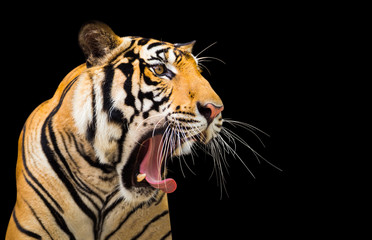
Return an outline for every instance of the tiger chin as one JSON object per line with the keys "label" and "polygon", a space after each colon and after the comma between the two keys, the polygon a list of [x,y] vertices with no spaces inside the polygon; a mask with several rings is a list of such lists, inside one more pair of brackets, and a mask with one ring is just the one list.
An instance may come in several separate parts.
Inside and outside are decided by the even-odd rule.
{"label": "tiger chin", "polygon": [[86,63],[79,66],[69,73],[60,84],[53,98],[45,102],[35,109],[26,122],[20,136],[17,169],[17,201],[9,223],[6,239],[138,239],[171,239],[171,234],[167,198],[167,194],[177,190],[176,180],[166,177],[166,164],[170,158],[190,153],[194,144],[205,144],[218,135],[221,130],[223,120],[221,115],[223,104],[206,79],[201,75],[197,60],[192,54],[193,42],[182,44],[173,44],[143,37],[119,37],[105,24],[98,22],[89,22],[82,26],[79,35],[79,44],[86,58]]}

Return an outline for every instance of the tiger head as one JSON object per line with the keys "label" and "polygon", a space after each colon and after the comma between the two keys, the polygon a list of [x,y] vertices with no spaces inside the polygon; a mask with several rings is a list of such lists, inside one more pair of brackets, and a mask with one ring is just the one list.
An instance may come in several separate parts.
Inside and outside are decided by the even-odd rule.
{"label": "tiger head", "polygon": [[220,133],[223,121],[221,113],[224,107],[222,101],[207,81],[201,74],[197,60],[192,53],[194,42],[183,44],[173,44],[157,40],[139,37],[118,37],[107,25],[97,22],[90,22],[82,27],[79,34],[79,43],[86,57],[87,70],[81,75],[74,93],[73,107],[73,114],[78,131],[93,147],[100,163],[114,166],[119,176],[119,185],[124,197],[130,201],[145,201],[150,199],[159,189],[169,193],[176,189],[176,183],[173,179],[165,178],[166,172],[166,160],[172,157],[190,153],[193,148],[194,144],[206,144]]}

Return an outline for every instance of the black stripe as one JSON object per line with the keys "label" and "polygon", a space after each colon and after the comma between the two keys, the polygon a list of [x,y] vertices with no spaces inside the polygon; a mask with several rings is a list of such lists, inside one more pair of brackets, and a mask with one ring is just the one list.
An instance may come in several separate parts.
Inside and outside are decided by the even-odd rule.
{"label": "black stripe", "polygon": [[114,201],[110,206],[106,207],[110,201],[120,190],[118,188],[111,193],[109,195],[106,199],[106,200],[103,206],[104,206],[102,210],[99,213],[98,233],[99,239],[101,239],[102,229],[103,231],[103,225],[105,221],[105,219],[110,212],[112,210],[121,202],[122,202],[124,198],[120,196],[115,200]]}
{"label": "black stripe", "polygon": [[22,227],[19,222],[16,216],[15,209],[13,212],[13,219],[15,223],[18,230],[28,236],[36,239],[42,239],[41,236]]}
{"label": "black stripe", "polygon": [[172,114],[178,113],[188,115],[190,115],[194,117],[197,116],[195,114],[191,112],[181,111],[174,111]]}
{"label": "black stripe", "polygon": [[159,91],[155,96],[154,94],[154,98],[159,96],[165,92],[168,88],[166,87],[159,87],[154,90],[155,91]]}
{"label": "black stripe", "polygon": [[103,211],[102,216],[102,222],[104,222],[104,220],[111,211],[120,203],[125,199],[122,197],[121,197],[115,201],[114,202],[113,204],[112,204]]}
{"label": "black stripe", "polygon": [[146,76],[143,72],[143,74],[141,73],[144,79],[144,81],[146,84],[152,86],[150,85],[155,86],[157,85],[161,82],[153,81],[152,81],[150,77]]}
{"label": "black stripe", "polygon": [[125,119],[123,114],[119,109],[115,108],[111,108],[109,112],[108,111],[108,116],[109,122],[114,122],[121,125]]}
{"label": "black stripe", "polygon": [[177,122],[177,124],[173,122],[169,122],[168,125],[169,123],[169,127],[171,127],[175,129],[179,129],[176,131],[182,133],[182,131],[188,130],[192,130],[194,129],[195,131],[195,127],[189,126],[180,126]]}
{"label": "black stripe", "polygon": [[164,103],[169,101],[170,97],[171,96],[173,92],[173,87],[170,92],[167,96],[165,96],[159,101],[153,101],[153,105],[151,107],[148,111],[148,112],[152,110],[158,111],[159,113],[160,109],[159,111],[160,106],[164,104]]}
{"label": "black stripe", "polygon": [[141,46],[146,44],[151,40],[148,38],[144,38],[138,41],[138,45]]}
{"label": "black stripe", "polygon": [[162,42],[155,42],[150,44],[149,44],[147,48],[149,50],[154,47],[166,44]]}
{"label": "black stripe", "polygon": [[143,78],[145,83],[150,86],[155,86],[159,84],[161,82],[153,81],[149,78],[151,77],[146,76],[144,72],[147,65],[147,64],[143,59],[139,59],[140,61],[140,78]]}
{"label": "black stripe", "polygon": [[134,213],[140,208],[142,208],[143,204],[140,204],[140,205],[130,211],[124,220],[120,223],[116,229],[112,231],[109,235],[106,236],[105,240],[107,240],[111,238],[122,226],[130,217],[133,213]]}
{"label": "black stripe", "polygon": [[92,85],[92,121],[88,123],[86,133],[86,137],[89,142],[93,143],[95,138],[96,132],[96,100],[96,96],[94,88],[94,85]]}
{"label": "black stripe", "polygon": [[180,118],[176,118],[176,120],[180,122],[193,123],[198,123],[201,121],[193,119]]}
{"label": "black stripe", "polygon": [[103,110],[108,113],[112,106],[112,101],[111,94],[112,86],[114,75],[114,70],[111,65],[108,65],[108,66],[104,68],[105,77],[103,83],[102,82],[103,101]]}
{"label": "black stripe", "polygon": [[39,223],[44,230],[52,240],[53,240],[53,238],[50,234],[48,230],[47,230],[39,217],[35,211],[28,202],[24,199],[23,199],[26,204],[27,204],[30,209],[32,213]]}
{"label": "black stripe", "polygon": [[149,222],[143,227],[142,231],[137,234],[137,235],[132,238],[132,240],[138,239],[147,229],[151,224],[157,221],[162,217],[168,214],[169,212],[170,211],[166,210],[164,211],[160,214],[156,216]]}
{"label": "black stripe", "polygon": [[165,57],[165,55],[169,50],[171,48],[167,47],[169,48],[165,48],[157,50],[155,53],[157,56],[157,57],[161,59],[165,62],[167,62],[167,59],[166,58],[163,58],[159,55],[162,53],[164,53],[164,57]]}
{"label": "black stripe", "polygon": [[[107,215],[121,202],[125,199],[123,198],[125,197],[119,196],[112,204],[105,208],[102,214],[102,220],[104,220]],[[121,190],[117,189],[113,191],[106,199],[104,206],[108,206],[107,205],[113,197],[117,195],[117,193]]]}
{"label": "black stripe", "polygon": [[151,56],[153,57],[148,58],[147,61],[151,61],[155,60],[161,62],[163,62],[163,59],[162,58]]}
{"label": "black stripe", "polygon": [[[127,52],[134,44],[136,40],[132,39],[134,40],[131,40],[131,42],[129,46],[124,50],[123,49],[122,54],[124,51],[124,56],[127,57],[126,54],[129,52]],[[134,52],[132,51],[134,50],[130,51],[130,52]]]}
{"label": "black stripe", "polygon": [[93,160],[82,150],[77,141],[75,136],[73,135],[69,136],[71,137],[74,143],[75,147],[75,149],[80,156],[92,167],[97,168],[101,170],[105,173],[111,173],[116,170],[115,169],[113,166],[106,164],[104,164],[100,163],[98,159]]}
{"label": "black stripe", "polygon": [[179,63],[182,59],[182,54],[180,50],[176,49],[175,48],[174,52],[176,56],[176,59],[175,60],[176,64],[180,64]]}
{"label": "black stripe", "polygon": [[114,75],[114,70],[111,65],[110,65],[105,68],[105,78],[102,84],[103,100],[103,110],[108,114],[108,118],[109,122],[114,122],[120,124],[122,124],[124,119],[124,115],[123,114],[120,110],[113,107],[113,103],[111,95],[113,81]]}
{"label": "black stripe", "polygon": [[126,77],[126,79],[123,87],[127,95],[125,99],[125,105],[131,106],[133,107],[135,111],[137,111],[135,107],[135,98],[133,94],[132,93],[132,83],[133,67],[131,63],[121,63],[117,68],[122,71],[122,72]]}
{"label": "black stripe", "polygon": [[98,229],[102,230],[102,226],[106,218],[109,214],[112,211],[116,208],[118,204],[122,202],[124,199],[125,198],[121,197],[119,198],[110,205],[101,213],[100,222],[100,228]]}
{"label": "black stripe", "polygon": [[118,141],[118,157],[116,161],[116,162],[112,163],[115,165],[118,164],[121,160],[123,152],[124,142],[128,131],[128,127],[127,126],[129,125],[126,119],[125,120],[123,123],[122,130],[122,134],[119,140]]}
{"label": "black stripe", "polygon": [[[75,158],[72,157],[69,151],[69,148],[66,142],[65,138],[61,133],[61,137],[65,153],[67,154],[70,160],[74,165],[77,169],[78,172],[80,172],[80,169],[78,165],[75,161]],[[94,194],[94,193],[77,175],[74,175],[72,176],[77,184],[78,187],[84,191],[90,193],[90,194]],[[99,198],[101,201],[103,204],[103,199],[101,198]],[[71,174],[73,174],[72,171]],[[95,204],[94,202],[93,204]]]}
{"label": "black stripe", "polygon": [[165,195],[164,191],[163,193],[159,199],[155,204],[155,206],[156,206],[161,203]]}
{"label": "black stripe", "polygon": [[37,189],[27,178],[23,173],[24,178],[29,186],[34,190],[36,194],[40,197],[49,210],[50,211],[59,227],[70,237],[70,240],[75,240],[75,238],[71,232],[68,228],[63,218],[56,210]]}
{"label": "black stripe", "polygon": [[151,102],[154,98],[154,96],[153,92],[142,92],[142,90],[139,90],[138,95],[137,97],[142,104],[141,112],[142,110],[143,112],[143,102],[145,98],[151,100]]}
{"label": "black stripe", "polygon": [[151,199],[147,202],[145,202],[141,203],[131,210],[127,215],[124,220],[120,223],[116,229],[112,231],[109,235],[106,236],[105,240],[109,240],[124,224],[137,210],[145,206],[145,205],[150,206],[155,200],[153,199]]}
{"label": "black stripe", "polygon": [[163,236],[160,240],[164,240],[169,236],[171,235],[171,230]]}
{"label": "black stripe", "polygon": [[59,204],[50,194],[42,185],[33,175],[29,169],[27,165],[27,163],[25,153],[25,140],[26,130],[26,126],[25,124],[23,128],[22,145],[22,157],[24,168],[25,169],[27,174],[46,195],[51,199],[60,212],[64,212],[60,205]]}
{"label": "black stripe", "polygon": [[105,206],[120,190],[121,189],[117,188],[107,196],[105,202]]}

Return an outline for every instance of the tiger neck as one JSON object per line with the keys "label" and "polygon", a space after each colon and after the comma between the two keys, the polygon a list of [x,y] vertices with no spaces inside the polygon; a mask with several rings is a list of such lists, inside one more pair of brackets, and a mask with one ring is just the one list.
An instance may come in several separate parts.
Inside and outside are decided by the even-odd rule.
{"label": "tiger neck", "polygon": [[117,191],[119,184],[119,179],[114,165],[106,163],[100,161],[94,148],[87,138],[79,133],[74,120],[72,107],[74,103],[73,97],[76,87],[79,82],[79,77],[68,83],[72,85],[68,91],[64,90],[65,95],[61,95],[55,105],[54,114],[46,120],[48,127],[54,131],[48,134],[54,134],[53,138],[59,142],[63,143],[63,146],[59,146],[60,155],[57,159],[56,164],[68,175],[68,179],[74,187],[80,193],[91,196],[90,200],[92,204],[98,207],[104,205],[105,201],[112,198]]}
{"label": "tiger neck", "polygon": [[[130,157],[132,150],[138,143],[137,134],[130,134],[130,132],[127,121],[122,115],[114,111],[107,112],[103,99],[102,80],[100,82],[92,76],[89,71],[85,71],[69,82],[75,81],[71,88],[65,96],[60,95],[59,100],[62,104],[54,116],[53,121],[55,128],[60,130],[61,138],[69,148],[66,148],[67,155],[66,160],[72,170],[72,173],[91,189],[96,189],[97,194],[101,196],[101,200],[106,198],[120,187],[120,176],[127,159]],[[103,69],[94,70],[94,76],[99,76],[101,71],[106,71]],[[76,184],[78,188],[80,184]]]}

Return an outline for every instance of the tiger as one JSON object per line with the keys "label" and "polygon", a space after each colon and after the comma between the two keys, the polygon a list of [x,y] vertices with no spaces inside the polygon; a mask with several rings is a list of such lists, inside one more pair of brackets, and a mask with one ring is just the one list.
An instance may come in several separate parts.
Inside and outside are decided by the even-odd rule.
{"label": "tiger", "polygon": [[25,122],[18,141],[18,156],[16,170],[17,197],[8,225],[6,240],[19,239],[91,239],[100,240],[129,239],[172,239],[167,195],[177,189],[176,180],[167,177],[167,162],[170,158],[190,154],[194,144],[206,144],[219,135],[223,123],[222,112],[224,108],[223,102],[202,74],[197,59],[191,52],[196,41],[174,44],[149,38],[133,36],[118,37],[107,24],[97,21],[84,23],[79,32],[77,40],[87,61],[65,76],[52,98],[44,102],[33,111]]}

